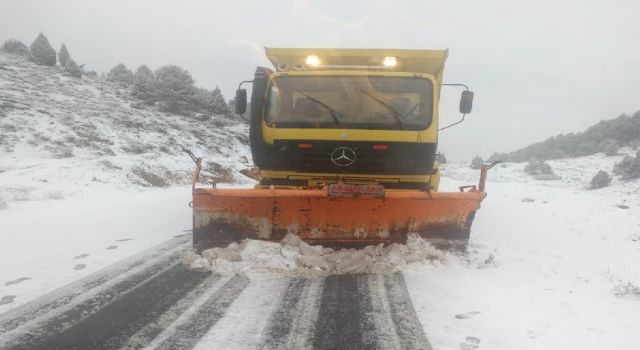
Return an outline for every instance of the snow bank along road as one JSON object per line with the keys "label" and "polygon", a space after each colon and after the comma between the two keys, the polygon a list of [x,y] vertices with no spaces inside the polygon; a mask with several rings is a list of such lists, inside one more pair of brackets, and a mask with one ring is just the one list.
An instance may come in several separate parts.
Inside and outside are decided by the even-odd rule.
{"label": "snow bank along road", "polygon": [[227,276],[189,270],[179,260],[190,244],[188,237],[177,237],[145,252],[133,256],[0,316],[0,348],[5,349],[220,349],[431,349],[414,311],[401,274],[345,274],[312,279],[261,274],[257,275],[235,274]]}

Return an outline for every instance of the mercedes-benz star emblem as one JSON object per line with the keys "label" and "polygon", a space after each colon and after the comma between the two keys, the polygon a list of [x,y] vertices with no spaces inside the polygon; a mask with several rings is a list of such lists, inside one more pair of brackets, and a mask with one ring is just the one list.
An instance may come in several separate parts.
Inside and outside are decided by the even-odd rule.
{"label": "mercedes-benz star emblem", "polygon": [[339,166],[348,166],[354,163],[356,159],[356,154],[354,150],[350,148],[346,147],[340,147],[333,150],[331,154],[331,161],[335,164]]}

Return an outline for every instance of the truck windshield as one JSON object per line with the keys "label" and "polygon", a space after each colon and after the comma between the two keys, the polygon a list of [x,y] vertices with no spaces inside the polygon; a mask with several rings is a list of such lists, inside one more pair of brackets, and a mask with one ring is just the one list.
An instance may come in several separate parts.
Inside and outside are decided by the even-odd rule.
{"label": "truck windshield", "polygon": [[360,76],[280,76],[273,80],[268,93],[265,115],[265,120],[268,124],[276,127],[297,128],[341,128],[364,129],[418,130],[424,130],[430,126],[433,112],[433,87],[430,80],[417,77]]}

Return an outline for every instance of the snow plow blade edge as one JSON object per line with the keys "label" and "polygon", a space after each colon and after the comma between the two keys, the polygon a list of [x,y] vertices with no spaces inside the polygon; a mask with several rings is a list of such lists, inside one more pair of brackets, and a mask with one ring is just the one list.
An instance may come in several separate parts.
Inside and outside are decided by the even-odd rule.
{"label": "snow plow blade edge", "polygon": [[193,244],[197,252],[214,247],[223,247],[246,238],[274,241],[280,241],[287,233],[295,234],[308,243],[340,248],[393,243],[405,243],[408,235],[413,232],[430,241],[438,248],[463,252],[466,248],[474,215],[487,193],[479,191],[461,192],[396,191],[387,191],[382,198],[364,197],[331,197],[326,189],[310,190],[272,189],[211,189],[193,188]]}

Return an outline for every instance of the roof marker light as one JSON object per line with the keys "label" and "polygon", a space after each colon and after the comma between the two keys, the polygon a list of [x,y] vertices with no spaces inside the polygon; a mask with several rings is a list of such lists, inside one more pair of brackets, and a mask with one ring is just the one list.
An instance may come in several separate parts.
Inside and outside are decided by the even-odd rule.
{"label": "roof marker light", "polygon": [[384,60],[383,65],[386,67],[394,67],[398,64],[397,63],[396,57],[390,56],[388,56],[384,58]]}
{"label": "roof marker light", "polygon": [[319,65],[320,62],[318,56],[314,55],[308,55],[306,59],[306,64],[308,65],[315,66]]}

